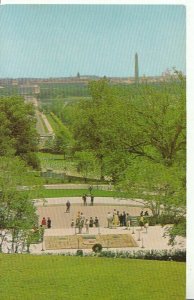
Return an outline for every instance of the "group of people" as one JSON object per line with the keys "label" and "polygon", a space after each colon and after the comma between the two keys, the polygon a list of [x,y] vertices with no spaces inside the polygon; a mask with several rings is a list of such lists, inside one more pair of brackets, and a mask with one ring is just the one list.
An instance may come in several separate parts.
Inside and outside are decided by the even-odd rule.
{"label": "group of people", "polygon": [[51,219],[49,216],[47,219],[44,217],[43,216],[41,223],[41,227],[46,228],[44,229],[49,228],[47,229],[51,228]]}
{"label": "group of people", "polygon": [[142,210],[140,214],[140,216],[149,216],[149,214],[147,210],[145,212]]}
{"label": "group of people", "polygon": [[147,227],[148,226],[148,222],[145,218],[144,220],[144,217],[148,217],[149,215],[148,211],[145,211],[144,213],[143,209],[140,214],[140,217],[139,224],[142,230],[144,226]]}
{"label": "group of people", "polygon": [[90,197],[90,205],[93,206],[94,202],[94,198],[93,194],[89,194],[91,195],[89,196],[86,194],[85,193],[82,197],[84,207],[85,205],[86,207],[88,203],[87,199],[88,201],[88,197]]}
{"label": "group of people", "polygon": [[[124,211],[121,213],[115,209],[114,210],[113,212],[108,212],[107,216],[108,228],[114,228],[119,226],[121,227],[125,227],[128,229],[130,229],[131,224],[135,223],[134,222],[134,217],[133,217],[128,213],[127,213]],[[141,211],[139,221],[139,225],[140,225],[142,229],[146,223],[146,225],[148,224],[148,220],[147,220],[143,218],[149,216],[149,215],[148,211]]]}
{"label": "group of people", "polygon": [[86,218],[82,212],[78,212],[75,223],[73,218],[71,222],[71,227],[74,228],[74,227],[79,229],[79,233],[82,233],[83,228],[85,227],[86,231],[86,233],[89,233],[89,227],[99,227],[99,219],[98,217],[92,218],[94,217]]}
{"label": "group of people", "polygon": [[131,216],[127,213],[124,211],[121,213],[115,209],[114,210],[111,214],[111,212],[108,212],[107,217],[108,224],[108,228],[111,228],[120,226],[120,227],[124,226],[128,228],[130,227]]}
{"label": "group of people", "polygon": [[[93,206],[94,202],[94,196],[93,194],[89,194],[91,195],[89,196],[86,194],[85,193],[82,197],[84,207],[85,206],[87,206],[88,202],[87,200],[89,199],[87,198],[90,197],[90,205]],[[70,213],[70,210],[71,204],[69,200],[67,200],[66,205],[66,213]]]}

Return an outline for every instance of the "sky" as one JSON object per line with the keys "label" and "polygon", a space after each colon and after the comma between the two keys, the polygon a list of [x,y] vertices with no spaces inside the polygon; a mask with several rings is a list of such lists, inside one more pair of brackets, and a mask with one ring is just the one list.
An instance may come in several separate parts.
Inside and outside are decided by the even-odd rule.
{"label": "sky", "polygon": [[23,5],[4,5],[0,7],[0,78],[37,77],[60,77],[75,76],[78,72],[82,75],[110,76],[127,77],[134,76],[135,53],[138,52],[139,66],[139,74],[149,76],[159,75],[167,69],[174,68],[186,72],[186,11],[184,5],[57,5]]}

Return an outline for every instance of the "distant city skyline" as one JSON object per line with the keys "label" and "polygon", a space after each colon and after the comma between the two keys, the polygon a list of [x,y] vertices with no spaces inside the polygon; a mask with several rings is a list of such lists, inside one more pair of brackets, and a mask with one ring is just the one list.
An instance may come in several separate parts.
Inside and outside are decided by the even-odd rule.
{"label": "distant city skyline", "polygon": [[175,68],[186,74],[186,14],[185,7],[181,5],[6,5],[0,7],[0,78],[40,78],[76,76],[78,72],[82,75],[91,75],[113,77],[134,77],[135,63],[135,53],[138,53],[138,62],[139,76],[159,76],[167,69]]}

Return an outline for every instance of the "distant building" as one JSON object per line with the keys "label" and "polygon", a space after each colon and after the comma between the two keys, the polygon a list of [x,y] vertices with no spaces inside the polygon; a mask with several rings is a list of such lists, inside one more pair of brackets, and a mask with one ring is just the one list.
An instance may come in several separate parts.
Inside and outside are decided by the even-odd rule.
{"label": "distant building", "polygon": [[18,84],[18,80],[14,80],[13,78],[12,83],[13,86],[17,86]]}

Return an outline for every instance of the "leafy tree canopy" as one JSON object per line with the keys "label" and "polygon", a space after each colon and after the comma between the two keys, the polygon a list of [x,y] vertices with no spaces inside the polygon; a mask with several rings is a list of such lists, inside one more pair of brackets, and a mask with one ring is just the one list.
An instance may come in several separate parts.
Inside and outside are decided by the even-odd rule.
{"label": "leafy tree canopy", "polygon": [[0,135],[0,155],[14,155],[22,157],[29,164],[34,167],[38,167],[38,162],[34,154],[37,149],[38,141],[38,137],[36,129],[36,120],[33,106],[24,102],[23,98],[16,96],[0,98]]}

